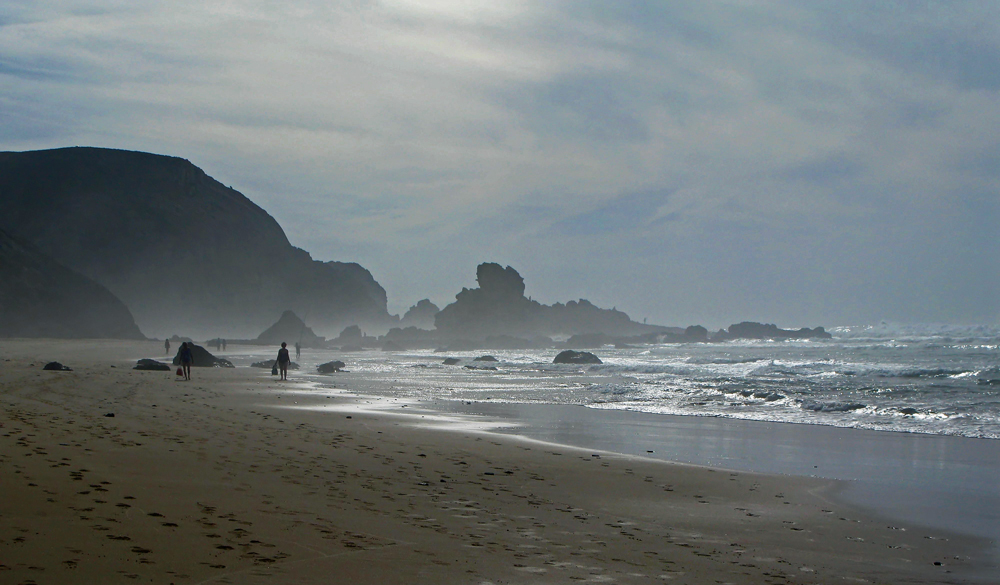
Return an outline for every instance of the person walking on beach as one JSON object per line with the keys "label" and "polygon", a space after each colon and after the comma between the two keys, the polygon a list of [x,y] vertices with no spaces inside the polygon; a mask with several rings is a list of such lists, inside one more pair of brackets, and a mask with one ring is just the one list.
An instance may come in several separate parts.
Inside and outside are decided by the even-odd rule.
{"label": "person walking on beach", "polygon": [[299,342],[296,342],[295,345],[296,359],[299,360],[301,356],[301,346]]}
{"label": "person walking on beach", "polygon": [[169,339],[165,339],[164,343],[165,351],[165,355],[169,355],[170,349],[170,343]]}
{"label": "person walking on beach", "polygon": [[280,380],[287,380],[287,371],[290,358],[288,350],[285,342],[282,342],[277,357],[277,364],[280,374]]}
{"label": "person walking on beach", "polygon": [[188,342],[183,342],[179,351],[179,360],[181,365],[185,380],[191,380],[190,371],[193,361],[193,352]]}

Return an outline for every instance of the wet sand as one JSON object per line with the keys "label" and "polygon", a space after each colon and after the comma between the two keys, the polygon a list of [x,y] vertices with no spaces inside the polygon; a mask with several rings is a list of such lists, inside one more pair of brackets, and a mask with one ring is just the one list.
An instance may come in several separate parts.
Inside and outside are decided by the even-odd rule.
{"label": "wet sand", "polygon": [[[173,373],[131,371],[136,359],[163,355],[161,343],[0,340],[0,583],[568,583],[955,583],[996,581],[983,571],[990,553],[988,541],[886,520],[840,501],[838,481],[727,471],[564,447],[452,425],[449,431],[425,426],[434,413],[402,409],[365,411],[339,389],[326,393],[287,393],[296,382],[280,383],[260,369],[194,369],[192,382],[179,381]],[[344,375],[336,384],[363,394],[363,380]],[[50,359],[74,367],[74,372],[41,371]]]}
{"label": "wet sand", "polygon": [[[722,418],[654,414],[563,405],[439,402],[433,407],[442,411],[484,416],[507,428],[497,429],[543,441],[739,471],[845,480],[843,498],[895,519],[985,537],[1000,545],[1000,440],[973,438]],[[995,546],[995,558],[1000,566],[1000,547]]]}

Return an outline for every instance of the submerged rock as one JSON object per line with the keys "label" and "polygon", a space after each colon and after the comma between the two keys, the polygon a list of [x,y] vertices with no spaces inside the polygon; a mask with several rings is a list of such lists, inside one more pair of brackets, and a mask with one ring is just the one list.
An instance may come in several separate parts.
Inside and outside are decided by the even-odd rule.
{"label": "submerged rock", "polygon": [[483,355],[485,356],[480,356],[473,359],[473,361],[482,362],[498,362],[499,360],[495,357],[491,355]]}
{"label": "submerged rock", "polygon": [[593,353],[582,351],[566,350],[561,352],[554,358],[553,363],[580,364],[600,364],[604,363]]}
{"label": "submerged rock", "polygon": [[450,358],[446,358],[443,362],[443,365],[456,365],[460,363],[460,361],[458,358],[454,358],[448,357]]}

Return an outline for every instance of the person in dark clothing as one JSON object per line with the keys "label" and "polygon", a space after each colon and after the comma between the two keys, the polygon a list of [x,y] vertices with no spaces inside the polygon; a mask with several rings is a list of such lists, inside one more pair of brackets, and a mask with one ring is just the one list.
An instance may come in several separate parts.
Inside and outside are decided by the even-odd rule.
{"label": "person in dark clothing", "polygon": [[165,351],[165,355],[169,355],[170,349],[170,343],[169,339],[165,339],[164,343]]}
{"label": "person in dark clothing", "polygon": [[279,349],[276,362],[280,373],[280,380],[287,380],[287,372],[290,359],[289,352],[284,341],[281,344],[281,349]]}
{"label": "person in dark clothing", "polygon": [[191,378],[190,372],[193,361],[193,353],[190,345],[185,341],[181,346],[179,352],[179,360],[181,365],[185,380],[190,380]]}

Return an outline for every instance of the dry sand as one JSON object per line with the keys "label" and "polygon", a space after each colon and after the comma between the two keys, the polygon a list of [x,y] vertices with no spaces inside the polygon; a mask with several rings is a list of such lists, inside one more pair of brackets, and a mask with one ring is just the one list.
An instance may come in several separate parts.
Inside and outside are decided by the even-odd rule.
{"label": "dry sand", "polygon": [[[349,403],[352,398],[280,394],[283,385],[261,369],[195,369],[189,383],[169,372],[131,371],[136,359],[163,355],[160,343],[0,340],[0,583],[442,583],[969,583],[986,553],[983,542],[913,526],[893,525],[835,501],[837,482],[713,470],[559,447],[466,429],[446,431],[417,427],[409,418],[377,412],[324,412],[284,407]],[[41,371],[53,359],[75,368],[72,372]]]}

